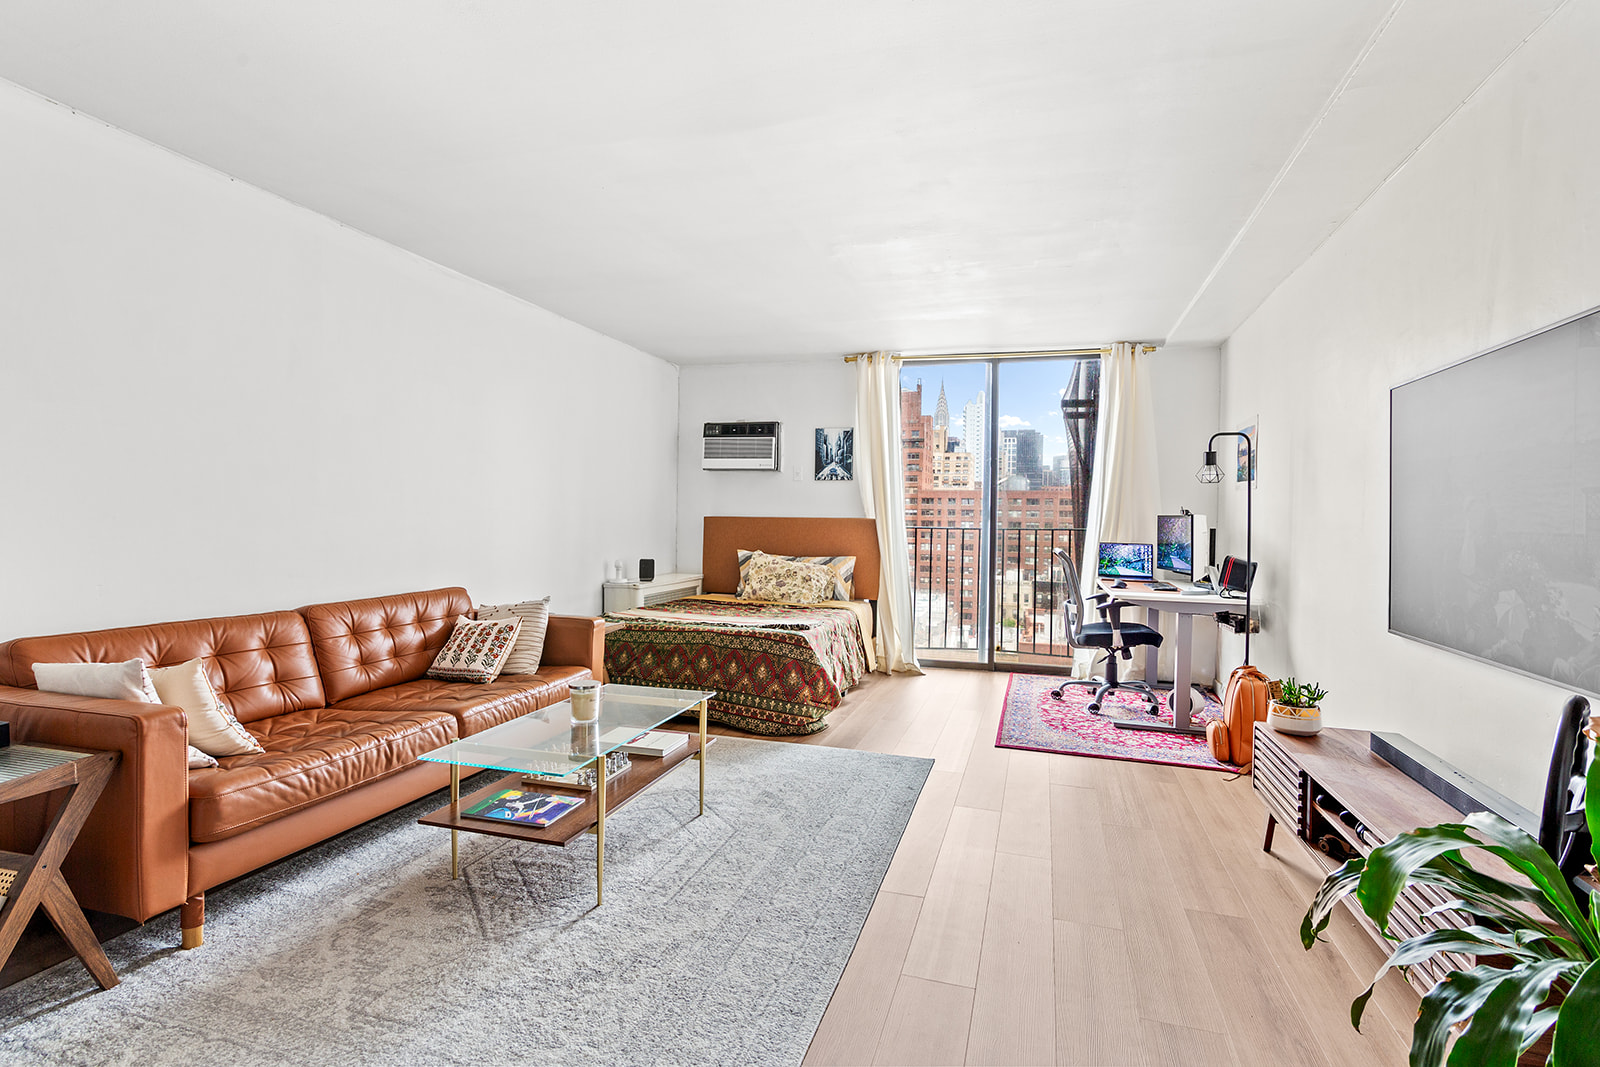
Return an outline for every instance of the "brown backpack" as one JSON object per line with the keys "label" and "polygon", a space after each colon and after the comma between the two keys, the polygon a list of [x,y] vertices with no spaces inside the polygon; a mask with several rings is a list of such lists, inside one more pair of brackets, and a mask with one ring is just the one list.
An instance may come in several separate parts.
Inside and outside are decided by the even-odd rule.
{"label": "brown backpack", "polygon": [[1253,756],[1253,728],[1255,722],[1267,720],[1272,681],[1255,667],[1247,664],[1236,668],[1229,676],[1223,701],[1223,720],[1208,723],[1206,734],[1213,755],[1220,761],[1239,765],[1243,774],[1249,771]]}

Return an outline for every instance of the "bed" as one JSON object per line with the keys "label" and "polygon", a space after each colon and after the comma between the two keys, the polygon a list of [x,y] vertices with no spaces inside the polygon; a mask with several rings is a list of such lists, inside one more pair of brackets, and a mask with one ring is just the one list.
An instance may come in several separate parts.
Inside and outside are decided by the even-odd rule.
{"label": "bed", "polygon": [[[624,625],[606,636],[605,668],[610,682],[715,690],[719,696],[710,702],[709,717],[750,733],[775,736],[815,733],[850,688],[874,667],[874,618],[879,579],[879,557],[875,521],[866,519],[707,516],[704,522],[703,595],[607,614],[607,620]],[[734,596],[739,583],[738,550],[758,550],[782,556],[855,556],[854,600],[806,604],[744,600]]]}

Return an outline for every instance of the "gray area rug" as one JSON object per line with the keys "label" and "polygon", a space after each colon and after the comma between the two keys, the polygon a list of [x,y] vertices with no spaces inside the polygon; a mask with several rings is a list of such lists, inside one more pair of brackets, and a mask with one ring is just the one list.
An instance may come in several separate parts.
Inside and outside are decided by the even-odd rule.
{"label": "gray area rug", "polygon": [[802,745],[720,738],[709,750],[706,816],[696,819],[697,768],[688,760],[608,820],[605,905],[594,909],[594,838],[585,835],[564,850],[462,833],[462,879],[450,881],[448,831],[414,823],[449,799],[438,794],[208,895],[206,947],[179,952],[176,911],[115,939],[106,946],[123,984],[101,993],[75,959],[0,992],[0,1059],[9,1064],[728,1064],[799,1064],[853,947],[933,761]]}

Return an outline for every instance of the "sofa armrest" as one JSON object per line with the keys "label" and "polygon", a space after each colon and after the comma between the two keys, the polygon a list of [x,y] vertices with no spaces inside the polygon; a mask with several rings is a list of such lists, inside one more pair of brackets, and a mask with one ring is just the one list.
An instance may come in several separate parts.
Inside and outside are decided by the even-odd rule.
{"label": "sofa armrest", "polygon": [[[29,742],[121,752],[122,758],[62,867],[81,906],[143,920],[183,903],[186,897],[189,834],[186,714],[179,708],[140,702],[82,697],[0,685],[0,719],[11,721],[13,743]],[[45,804],[14,803],[9,818],[0,819],[0,834],[8,848],[32,851],[46,823]]]}
{"label": "sofa armrest", "polygon": [[600,679],[604,662],[604,619],[597,617],[549,615],[541,662],[559,666],[579,666],[588,668],[592,677]]}

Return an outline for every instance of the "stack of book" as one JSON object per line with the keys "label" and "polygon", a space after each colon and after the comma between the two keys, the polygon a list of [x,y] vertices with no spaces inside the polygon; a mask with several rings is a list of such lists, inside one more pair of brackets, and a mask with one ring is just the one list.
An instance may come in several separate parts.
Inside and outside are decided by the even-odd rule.
{"label": "stack of book", "polygon": [[687,745],[687,735],[670,731],[652,731],[642,732],[632,728],[616,728],[601,737],[603,745],[616,745],[618,751],[633,755],[655,757],[664,757]]}

